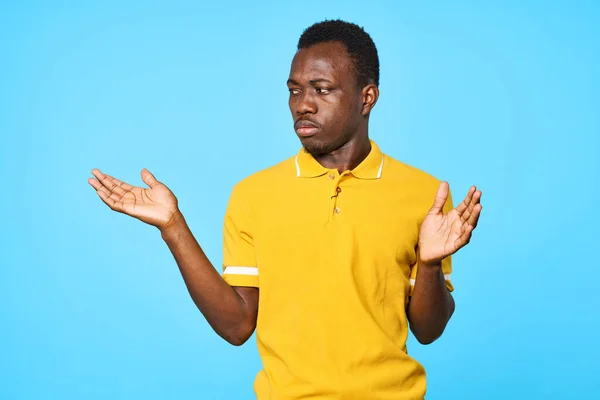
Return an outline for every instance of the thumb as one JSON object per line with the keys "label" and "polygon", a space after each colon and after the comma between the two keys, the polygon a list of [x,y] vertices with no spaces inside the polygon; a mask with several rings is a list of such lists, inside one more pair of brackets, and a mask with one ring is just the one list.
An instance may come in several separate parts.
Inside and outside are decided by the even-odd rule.
{"label": "thumb", "polygon": [[143,168],[141,172],[141,177],[144,183],[145,183],[151,188],[152,188],[160,184],[151,172],[145,168]]}
{"label": "thumb", "polygon": [[446,181],[441,182],[436,194],[433,204],[429,212],[431,214],[438,214],[442,213],[443,208],[447,200],[449,191],[449,186]]}

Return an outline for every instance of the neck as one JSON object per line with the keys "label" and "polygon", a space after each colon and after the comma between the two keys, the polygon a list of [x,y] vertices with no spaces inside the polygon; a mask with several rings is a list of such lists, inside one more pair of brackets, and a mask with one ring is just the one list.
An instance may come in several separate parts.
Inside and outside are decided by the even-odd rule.
{"label": "neck", "polygon": [[354,137],[335,150],[329,153],[317,156],[315,158],[320,164],[327,168],[333,169],[337,169],[339,173],[356,168],[368,155],[371,149],[371,146],[369,138],[367,134],[363,135],[358,135]]}

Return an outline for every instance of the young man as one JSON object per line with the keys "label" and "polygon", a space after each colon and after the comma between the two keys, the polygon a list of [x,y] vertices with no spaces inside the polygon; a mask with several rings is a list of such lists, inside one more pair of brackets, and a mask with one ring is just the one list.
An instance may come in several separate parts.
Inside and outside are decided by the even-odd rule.
{"label": "young man", "polygon": [[430,343],[439,338],[454,310],[451,280],[451,255],[468,243],[479,217],[481,192],[472,187],[460,205],[453,209],[448,184],[384,154],[368,136],[369,115],[378,100],[379,66],[377,50],[369,35],[356,25],[340,21],[325,21],[309,27],[301,36],[288,79],[289,106],[302,147],[298,154],[272,167],[249,176],[233,188],[225,217],[223,274],[218,273],[202,251],[178,209],[176,196],[144,168],[142,178],[149,188],[133,187],[95,169],[89,182],[110,209],[128,214],[157,227],[175,258],[193,300],[214,330],[228,342],[241,346],[257,328],[257,342],[264,368],[256,377],[254,389],[258,399],[422,399],[427,391],[423,366],[407,355],[406,342],[409,326],[420,343]]}

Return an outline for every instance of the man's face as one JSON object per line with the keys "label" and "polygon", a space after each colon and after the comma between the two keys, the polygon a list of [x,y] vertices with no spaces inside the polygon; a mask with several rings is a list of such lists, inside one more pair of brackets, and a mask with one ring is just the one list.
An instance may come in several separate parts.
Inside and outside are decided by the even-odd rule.
{"label": "man's face", "polygon": [[294,121],[294,128],[304,148],[311,154],[316,156],[328,153],[339,148],[345,144],[355,135],[364,119],[362,114],[363,102],[361,91],[356,81],[355,74],[352,68],[352,62],[343,44],[336,42],[319,43],[307,49],[300,49],[293,59],[289,78],[287,83],[290,91],[289,105]]}

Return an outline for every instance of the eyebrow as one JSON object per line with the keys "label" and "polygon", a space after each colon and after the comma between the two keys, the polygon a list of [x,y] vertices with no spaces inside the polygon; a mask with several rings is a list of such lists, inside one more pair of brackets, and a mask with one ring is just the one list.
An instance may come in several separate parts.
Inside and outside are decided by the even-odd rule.
{"label": "eyebrow", "polygon": [[[332,82],[326,79],[322,78],[321,79],[317,79],[309,81],[310,85],[314,85],[318,83],[329,83],[331,84]],[[299,83],[293,79],[288,79],[287,82],[288,86],[290,84],[295,85],[299,85]]]}
{"label": "eyebrow", "polygon": [[320,78],[322,79],[311,80],[310,83],[312,85],[316,84],[317,83],[332,83],[332,82],[326,79]]}

